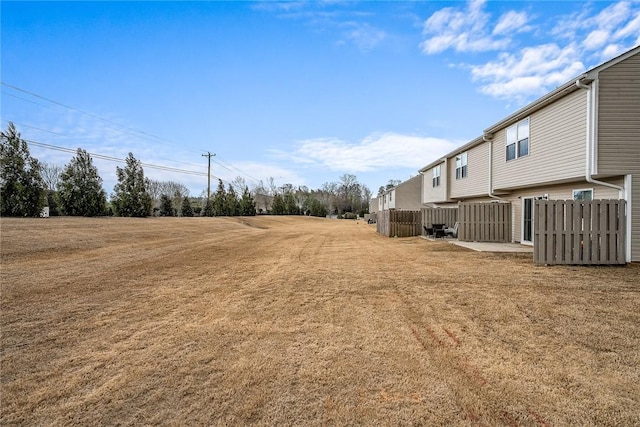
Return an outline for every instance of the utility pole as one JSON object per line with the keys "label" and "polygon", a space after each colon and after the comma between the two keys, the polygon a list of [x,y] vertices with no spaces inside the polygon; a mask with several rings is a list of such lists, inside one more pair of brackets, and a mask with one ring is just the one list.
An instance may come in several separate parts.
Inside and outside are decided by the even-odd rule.
{"label": "utility pole", "polygon": [[208,154],[202,154],[203,157],[208,157],[208,177],[207,196],[207,200],[209,200],[210,196],[210,181],[211,173],[210,175],[211,163],[211,157],[215,156],[215,153],[213,154],[209,152],[206,153]]}

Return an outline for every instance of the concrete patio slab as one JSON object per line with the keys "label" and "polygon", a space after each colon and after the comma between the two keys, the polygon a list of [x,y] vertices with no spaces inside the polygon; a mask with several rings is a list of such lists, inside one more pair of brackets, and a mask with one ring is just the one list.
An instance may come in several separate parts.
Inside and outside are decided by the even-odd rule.
{"label": "concrete patio slab", "polygon": [[525,253],[533,253],[533,246],[524,245],[517,243],[503,243],[481,242],[464,242],[456,240],[448,240],[450,243],[480,252],[502,252]]}

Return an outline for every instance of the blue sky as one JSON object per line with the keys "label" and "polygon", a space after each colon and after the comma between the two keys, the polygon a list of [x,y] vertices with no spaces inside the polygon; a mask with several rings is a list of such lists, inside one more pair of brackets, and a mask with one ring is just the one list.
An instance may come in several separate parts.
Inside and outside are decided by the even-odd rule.
{"label": "blue sky", "polygon": [[[228,182],[241,175],[250,186],[272,177],[277,185],[288,183],[316,189],[348,172],[375,192],[391,179],[405,180],[417,174],[418,169],[481,134],[485,128],[584,71],[640,44],[640,1],[551,2],[547,1],[401,1],[387,2],[329,1],[247,2],[1,2],[1,31],[2,129],[12,120],[26,140],[123,159],[130,152],[145,164],[163,166],[165,170],[145,166],[146,177],[182,182],[197,196],[206,188],[207,150],[214,154],[211,174]],[[33,145],[30,152],[41,161],[65,165],[73,154]],[[94,158],[108,194],[114,190],[116,162]]]}

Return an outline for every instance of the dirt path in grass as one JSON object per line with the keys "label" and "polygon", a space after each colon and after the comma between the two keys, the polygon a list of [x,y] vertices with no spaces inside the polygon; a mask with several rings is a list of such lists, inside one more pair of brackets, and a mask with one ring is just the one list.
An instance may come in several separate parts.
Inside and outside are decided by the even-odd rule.
{"label": "dirt path in grass", "polygon": [[640,266],[617,268],[535,267],[529,254],[484,254],[421,238],[391,239],[377,235],[374,228],[361,222],[294,217],[121,219],[97,218],[1,219],[0,425],[80,424],[281,425],[636,425],[640,424]]}

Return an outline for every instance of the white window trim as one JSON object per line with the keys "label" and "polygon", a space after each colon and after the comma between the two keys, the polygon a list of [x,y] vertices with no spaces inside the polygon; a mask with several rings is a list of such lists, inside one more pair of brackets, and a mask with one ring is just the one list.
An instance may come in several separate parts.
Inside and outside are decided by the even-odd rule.
{"label": "white window trim", "polygon": [[441,167],[442,166],[438,165],[433,168],[432,177],[432,187],[435,188],[440,186],[441,171]]}
{"label": "white window trim", "polygon": [[[505,155],[508,146],[514,145],[515,151],[515,157],[511,159],[506,159],[506,154],[505,157],[506,161],[509,162],[520,158],[529,156],[530,150],[530,124],[531,126],[530,116],[517,122],[510,126],[505,129]],[[518,134],[518,125],[524,121],[528,121],[528,130],[526,138],[520,138]],[[525,139],[527,139],[527,154],[523,155],[519,155],[519,143]],[[509,129],[514,128],[515,126],[516,132],[516,138],[515,142],[510,142],[507,137]]]}
{"label": "white window trim", "polygon": [[[591,192],[591,201],[595,199],[595,192],[593,188],[582,188],[578,189],[573,189],[572,192],[572,198],[573,200],[577,200],[576,197],[576,193],[579,192],[587,192],[587,191]],[[582,200],[584,199],[579,199]]]}
{"label": "white window trim", "polygon": [[[456,179],[465,179],[468,175],[468,152],[466,151],[461,153],[455,157],[456,165],[455,171],[456,175]],[[458,162],[461,164],[458,166]],[[457,171],[460,170],[460,173]],[[464,159],[464,164],[463,162]]]}

